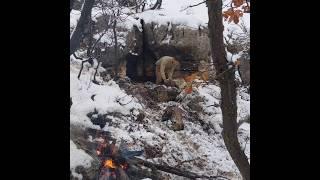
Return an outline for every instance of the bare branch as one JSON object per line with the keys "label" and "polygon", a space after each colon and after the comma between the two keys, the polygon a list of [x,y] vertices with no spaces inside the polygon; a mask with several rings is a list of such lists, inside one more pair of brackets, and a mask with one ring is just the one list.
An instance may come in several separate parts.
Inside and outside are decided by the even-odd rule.
{"label": "bare branch", "polygon": [[77,59],[83,60],[84,59],[79,57],[74,53],[73,52],[73,56]]}
{"label": "bare branch", "polygon": [[186,9],[198,6],[207,2],[207,0],[203,1],[199,3],[192,5],[187,6],[187,7],[182,10],[179,11],[181,12],[186,10]]}
{"label": "bare branch", "polygon": [[82,61],[81,66],[81,68],[78,75],[78,79],[80,80],[80,78],[83,68],[85,62],[90,62],[88,61],[92,60],[92,58],[89,58],[89,59]]}
{"label": "bare branch", "polygon": [[96,68],[93,80],[94,83],[98,84],[97,79],[96,81],[96,77],[100,63],[99,61],[98,64]]}
{"label": "bare branch", "polygon": [[192,179],[200,178],[211,179],[215,179],[219,178],[230,179],[223,176],[218,176],[220,175],[214,176],[209,176],[196,174],[196,173],[184,170],[169,166],[165,165],[157,164],[147,161],[134,157],[134,158],[127,160],[132,164],[140,164],[144,166],[152,169],[156,169],[161,171],[173,174],[184,177]]}

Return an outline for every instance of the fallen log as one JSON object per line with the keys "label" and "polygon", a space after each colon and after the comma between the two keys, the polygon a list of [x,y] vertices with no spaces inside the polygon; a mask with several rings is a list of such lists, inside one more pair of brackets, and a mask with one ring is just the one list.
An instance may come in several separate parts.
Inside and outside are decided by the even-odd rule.
{"label": "fallen log", "polygon": [[135,158],[128,159],[129,164],[140,164],[144,166],[152,169],[156,169],[161,171],[173,174],[191,179],[203,178],[208,179],[220,179],[218,178],[226,179],[230,179],[225,177],[217,175],[218,176],[212,176],[200,175],[193,172],[188,171],[173,167],[170,166],[157,164],[147,161],[134,157]]}

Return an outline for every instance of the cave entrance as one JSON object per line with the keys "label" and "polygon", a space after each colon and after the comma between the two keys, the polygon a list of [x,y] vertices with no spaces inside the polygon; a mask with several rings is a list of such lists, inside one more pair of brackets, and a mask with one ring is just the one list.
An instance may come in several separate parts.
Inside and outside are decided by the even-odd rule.
{"label": "cave entrance", "polygon": [[148,81],[155,82],[156,78],[155,68],[156,69],[155,63],[157,60],[156,56],[153,54],[146,53],[148,54],[136,55],[132,54],[128,54],[126,57],[126,70],[127,70],[126,74],[132,81],[139,82],[146,82]]}
{"label": "cave entrance", "polygon": [[137,82],[144,82],[148,81],[155,82],[156,78],[156,66],[155,64],[157,60],[163,56],[171,56],[176,58],[180,62],[181,66],[180,70],[176,70],[173,77],[183,77],[191,74],[192,73],[197,71],[198,64],[194,57],[190,53],[190,49],[186,47],[176,47],[171,45],[163,45],[156,47],[149,47],[147,51],[144,51],[141,55],[131,54],[127,54],[126,59],[127,63],[126,64],[127,75],[132,81]]}
{"label": "cave entrance", "polygon": [[140,20],[142,30],[141,34],[137,27],[134,27],[136,34],[136,46],[134,47],[135,51],[140,53],[128,53],[126,56],[126,73],[128,77],[137,82],[144,82],[148,81],[155,82],[156,78],[156,66],[155,64],[158,59],[164,56],[171,56],[175,58],[180,62],[181,66],[180,70],[175,72],[173,76],[174,77],[182,76],[183,77],[197,70],[197,64],[195,58],[191,54],[192,51],[191,46],[183,46],[185,45],[176,46],[168,44],[163,44],[155,43],[150,34],[148,35],[146,28],[145,23],[143,19]]}

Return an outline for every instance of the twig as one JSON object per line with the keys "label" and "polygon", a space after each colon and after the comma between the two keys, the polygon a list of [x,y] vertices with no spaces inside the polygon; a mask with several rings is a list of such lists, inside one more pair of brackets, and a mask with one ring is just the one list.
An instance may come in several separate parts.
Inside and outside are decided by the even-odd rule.
{"label": "twig", "polygon": [[83,68],[84,63],[89,61],[89,60],[93,58],[90,58],[81,62],[81,68],[78,75],[78,79],[80,80],[80,78]]}
{"label": "twig", "polygon": [[73,52],[73,56],[77,59],[83,60],[84,59],[79,57],[74,53]]}
{"label": "twig", "polygon": [[99,66],[101,62],[99,61],[97,66],[95,72],[93,80],[94,82],[98,82],[96,80],[96,75],[98,71]]}
{"label": "twig", "polygon": [[206,107],[212,107],[210,106],[218,107],[220,105],[215,103],[214,104],[205,106]]}
{"label": "twig", "polygon": [[92,52],[98,43],[99,41],[100,43],[101,38],[105,35],[109,27],[107,27],[104,31],[99,37],[96,41],[94,45],[93,46],[90,51],[91,51],[91,54]]}
{"label": "twig", "polygon": [[94,93],[91,97],[91,98],[94,102],[94,97],[97,95],[95,94]]}

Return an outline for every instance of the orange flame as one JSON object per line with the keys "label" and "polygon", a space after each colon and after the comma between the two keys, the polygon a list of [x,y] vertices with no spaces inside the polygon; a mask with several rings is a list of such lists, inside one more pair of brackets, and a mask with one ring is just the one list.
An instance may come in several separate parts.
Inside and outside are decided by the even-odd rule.
{"label": "orange flame", "polygon": [[117,167],[111,159],[109,159],[104,162],[104,166],[110,168],[117,168]]}

